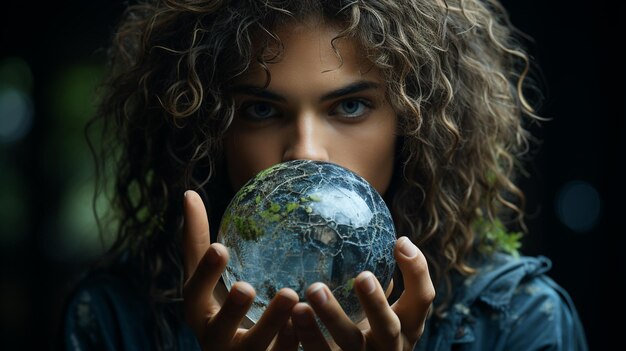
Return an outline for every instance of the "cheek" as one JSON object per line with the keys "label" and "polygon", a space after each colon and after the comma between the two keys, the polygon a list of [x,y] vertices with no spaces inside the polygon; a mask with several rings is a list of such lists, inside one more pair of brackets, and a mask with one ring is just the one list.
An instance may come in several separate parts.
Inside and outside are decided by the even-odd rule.
{"label": "cheek", "polygon": [[358,151],[366,156],[367,163],[363,165],[372,179],[371,183],[383,196],[389,187],[393,173],[395,159],[397,136],[397,118],[394,112],[389,108],[384,115],[388,116],[375,129],[371,134],[369,143],[365,144],[366,148]]}
{"label": "cheek", "polygon": [[362,161],[358,167],[363,170],[361,172],[363,175],[381,195],[384,195],[390,184],[393,172],[395,148],[395,143],[376,144],[372,144],[369,148],[359,150],[359,153],[368,155],[370,156],[361,159]]}
{"label": "cheek", "polygon": [[366,126],[360,129],[359,135],[352,138],[342,147],[343,153],[341,159],[337,159],[338,163],[350,168],[358,174],[365,178],[383,196],[389,187],[393,173],[396,153],[396,119],[393,113],[389,113],[388,119],[383,119],[383,123],[378,123]]}
{"label": "cheek", "polygon": [[270,139],[252,134],[238,133],[237,131],[233,131],[226,136],[224,146],[229,179],[232,187],[236,191],[246,182],[260,171],[280,162],[280,158],[275,155],[278,155],[276,144]]}

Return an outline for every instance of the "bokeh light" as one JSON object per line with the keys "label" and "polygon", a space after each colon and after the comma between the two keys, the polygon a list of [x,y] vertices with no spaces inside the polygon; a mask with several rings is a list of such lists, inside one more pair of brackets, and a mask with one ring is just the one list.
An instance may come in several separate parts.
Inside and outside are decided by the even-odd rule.
{"label": "bokeh light", "polygon": [[32,73],[27,63],[23,59],[12,57],[0,60],[0,142],[5,144],[12,143],[21,139],[31,130],[33,122],[34,107],[31,95],[32,85]]}
{"label": "bokeh light", "polygon": [[601,200],[598,192],[593,185],[584,181],[577,180],[569,182],[562,187],[557,195],[556,204],[557,215],[563,224],[575,232],[584,232],[593,229],[597,222],[601,213]]}
{"label": "bokeh light", "polygon": [[[69,185],[61,201],[61,206],[59,210],[57,226],[58,230],[48,233],[42,237],[42,249],[48,257],[61,262],[88,262],[102,254],[111,243],[112,237],[105,234],[101,236],[92,209],[92,200],[94,189],[92,181],[86,180]],[[105,206],[101,201],[99,207]],[[103,202],[105,198],[100,198]]]}
{"label": "bokeh light", "polygon": [[95,187],[95,176],[94,165],[84,132],[85,125],[95,112],[98,97],[96,91],[101,77],[102,65],[85,62],[79,62],[59,69],[45,87],[46,108],[52,120],[44,137],[43,161],[51,183],[58,184],[64,191],[59,194],[58,206],[48,219],[50,228],[55,228],[42,234],[40,241],[41,248],[48,258],[61,262],[86,262],[101,254],[107,245],[101,240],[95,216],[92,210],[92,197]]}

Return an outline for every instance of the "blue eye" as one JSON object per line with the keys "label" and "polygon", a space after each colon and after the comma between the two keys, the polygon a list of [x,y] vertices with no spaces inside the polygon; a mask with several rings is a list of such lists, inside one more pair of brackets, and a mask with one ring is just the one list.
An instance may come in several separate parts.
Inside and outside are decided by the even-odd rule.
{"label": "blue eye", "polygon": [[277,114],[277,110],[270,104],[262,102],[257,102],[244,107],[244,114],[249,118],[254,119],[261,120],[273,117]]}
{"label": "blue eye", "polygon": [[345,118],[357,118],[362,116],[370,110],[371,104],[361,99],[352,99],[348,100],[345,100],[339,103],[331,113],[333,115],[339,115]]}

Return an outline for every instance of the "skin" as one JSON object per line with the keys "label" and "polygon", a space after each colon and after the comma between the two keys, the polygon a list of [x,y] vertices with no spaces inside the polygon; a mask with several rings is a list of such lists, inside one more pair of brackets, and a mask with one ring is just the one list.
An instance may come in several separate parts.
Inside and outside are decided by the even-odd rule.
{"label": "skin", "polygon": [[280,162],[297,159],[307,159],[333,162],[352,170],[369,181],[380,193],[384,193],[389,185],[392,173],[396,138],[396,114],[385,98],[385,82],[379,71],[359,55],[359,49],[353,41],[341,40],[336,43],[343,60],[343,65],[329,44],[338,32],[328,27],[298,26],[294,25],[277,33],[284,43],[284,53],[279,62],[269,65],[271,77],[269,87],[263,89],[267,76],[260,66],[255,66],[235,82],[232,91],[239,110],[225,140],[225,148],[229,174],[234,188],[238,189],[246,181],[260,171]]}
{"label": "skin", "polygon": [[[382,75],[366,61],[357,44],[350,39],[343,39],[335,43],[343,59],[343,65],[332,49],[331,41],[339,32],[333,27],[317,22],[291,24],[277,31],[284,44],[284,53],[279,62],[270,64],[271,83],[263,90],[266,77],[262,70],[254,66],[234,82],[233,93],[239,109],[224,143],[231,184],[236,189],[258,172],[277,163],[294,159],[309,159],[333,162],[352,170],[364,177],[382,194],[387,190],[392,176],[397,116],[386,100]],[[298,296],[293,290],[283,289],[278,292],[258,322],[247,330],[241,323],[255,296],[254,290],[247,282],[237,282],[223,298],[218,298],[219,280],[228,260],[228,250],[218,243],[211,244],[206,210],[198,194],[187,190],[184,201],[185,225],[183,244],[185,271],[184,299],[187,322],[191,325],[204,349],[219,350],[296,350],[299,342],[307,350],[411,350],[421,335],[426,317],[435,295],[424,254],[404,236],[396,242],[394,254],[405,281],[405,290],[393,306],[388,304],[385,292],[371,272],[362,272],[357,276],[354,286],[367,318],[357,326],[349,319],[327,287],[321,283],[312,284],[306,291],[308,304],[298,302]],[[315,322],[316,314],[334,337],[330,344],[326,341]]]}

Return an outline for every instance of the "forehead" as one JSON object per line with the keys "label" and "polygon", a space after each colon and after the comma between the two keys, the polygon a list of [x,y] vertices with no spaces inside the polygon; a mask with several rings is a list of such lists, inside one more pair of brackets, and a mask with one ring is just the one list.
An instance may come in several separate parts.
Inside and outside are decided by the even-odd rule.
{"label": "forehead", "polygon": [[308,75],[317,74],[327,79],[338,79],[340,75],[347,79],[368,79],[383,82],[380,72],[368,59],[365,51],[355,38],[341,36],[341,28],[338,24],[317,19],[310,19],[305,21],[294,21],[277,26],[272,36],[266,35],[262,40],[256,40],[253,49],[254,55],[249,67],[244,73],[234,81],[239,82],[256,83],[263,86],[268,77],[268,70],[271,77],[270,85],[277,79],[297,80],[305,71]]}

